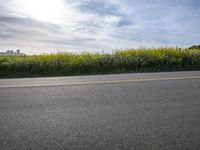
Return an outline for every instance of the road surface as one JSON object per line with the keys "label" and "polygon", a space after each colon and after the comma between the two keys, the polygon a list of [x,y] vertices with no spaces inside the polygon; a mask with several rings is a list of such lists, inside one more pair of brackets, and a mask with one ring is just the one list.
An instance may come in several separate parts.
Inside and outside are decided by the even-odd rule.
{"label": "road surface", "polygon": [[92,150],[138,150],[142,149],[153,150],[176,150],[196,150],[200,149],[200,71],[192,71],[190,72],[178,72],[156,73],[108,75],[70,77],[35,78],[17,79],[0,79],[0,150]]}

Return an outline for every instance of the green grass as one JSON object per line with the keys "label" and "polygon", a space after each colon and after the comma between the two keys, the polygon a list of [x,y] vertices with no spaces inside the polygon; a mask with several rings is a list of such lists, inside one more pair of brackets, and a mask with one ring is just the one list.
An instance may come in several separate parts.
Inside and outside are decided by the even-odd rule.
{"label": "green grass", "polygon": [[0,56],[0,78],[25,77],[53,76],[66,76],[75,75],[98,74],[116,73],[135,72],[147,72],[170,71],[193,70],[200,70],[200,49],[186,49],[164,48],[158,49],[131,49],[127,50],[117,51],[112,54],[98,54],[86,53],[82,54],[68,53],[64,53],[44,55],[24,56],[20,57],[16,57]]}

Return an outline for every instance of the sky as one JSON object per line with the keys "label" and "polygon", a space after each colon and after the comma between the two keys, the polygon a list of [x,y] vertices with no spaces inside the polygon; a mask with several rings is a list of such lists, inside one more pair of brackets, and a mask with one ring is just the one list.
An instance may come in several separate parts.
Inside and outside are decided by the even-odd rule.
{"label": "sky", "polygon": [[110,52],[116,49],[122,49],[142,47],[176,46],[189,46],[195,44],[200,44],[200,0],[0,0],[0,51],[4,51],[10,49],[14,50],[19,49],[23,52],[29,54],[52,53],[60,51],[81,52],[99,52],[103,51]]}

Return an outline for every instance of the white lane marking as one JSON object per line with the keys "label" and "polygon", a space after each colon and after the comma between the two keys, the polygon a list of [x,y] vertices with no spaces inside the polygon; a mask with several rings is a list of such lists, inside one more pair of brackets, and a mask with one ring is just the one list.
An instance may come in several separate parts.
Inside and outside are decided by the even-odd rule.
{"label": "white lane marking", "polygon": [[65,86],[70,85],[83,85],[98,84],[102,84],[119,83],[128,83],[139,82],[156,81],[160,81],[175,80],[179,80],[196,79],[200,79],[200,76],[193,76],[189,77],[176,77],[160,78],[153,78],[141,79],[125,80],[110,80],[94,81],[85,82],[69,83],[54,83],[40,84],[22,85],[10,85],[0,86],[0,88],[10,88],[27,87],[42,87],[55,86],[64,85],[62,86],[67,85]]}

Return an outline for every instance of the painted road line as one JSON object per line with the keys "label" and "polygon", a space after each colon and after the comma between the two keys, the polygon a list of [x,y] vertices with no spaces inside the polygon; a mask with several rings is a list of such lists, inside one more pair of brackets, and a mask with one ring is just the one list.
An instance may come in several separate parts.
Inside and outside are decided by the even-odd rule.
{"label": "painted road line", "polygon": [[121,83],[129,83],[140,82],[157,81],[162,81],[177,80],[181,80],[196,79],[200,79],[200,76],[192,76],[190,77],[177,77],[161,78],[155,78],[139,79],[134,79],[130,80],[132,79],[126,80],[110,80],[94,81],[84,82],[64,83],[59,83],[61,82],[55,83],[40,84],[22,85],[8,85],[0,86],[1,90],[3,88],[12,88],[29,87],[43,87],[58,86],[62,86],[79,85],[85,85],[100,84],[104,84]]}

